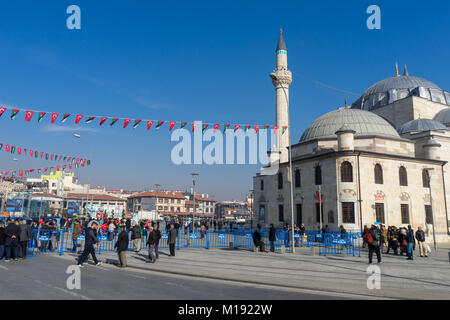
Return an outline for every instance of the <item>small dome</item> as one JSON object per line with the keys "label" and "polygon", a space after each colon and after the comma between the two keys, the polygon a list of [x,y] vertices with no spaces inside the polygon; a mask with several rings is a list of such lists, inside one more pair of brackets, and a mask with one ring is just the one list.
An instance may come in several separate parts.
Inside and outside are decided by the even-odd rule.
{"label": "small dome", "polygon": [[429,119],[422,119],[418,119],[412,120],[404,124],[398,129],[398,133],[400,134],[404,134],[413,132],[434,131],[447,130],[446,125],[445,127],[442,123],[435,120]]}
{"label": "small dome", "polygon": [[400,139],[400,137],[395,129],[385,120],[374,113],[357,109],[342,108],[328,113],[315,120],[304,132],[300,140],[302,142],[322,138],[337,138],[336,132],[340,130],[344,125],[355,131],[355,137],[362,136],[369,136],[373,135],[388,138]]}
{"label": "small dome", "polygon": [[447,126],[450,126],[450,108],[448,108],[442,110],[435,115],[433,119]]}

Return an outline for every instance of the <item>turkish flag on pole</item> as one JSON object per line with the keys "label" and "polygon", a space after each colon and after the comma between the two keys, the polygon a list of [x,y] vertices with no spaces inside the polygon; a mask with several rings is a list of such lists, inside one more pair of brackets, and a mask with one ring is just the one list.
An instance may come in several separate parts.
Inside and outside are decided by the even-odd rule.
{"label": "turkish flag on pole", "polygon": [[319,187],[318,194],[318,200],[320,204],[322,201],[321,191]]}
{"label": "turkish flag on pole", "polygon": [[34,112],[32,111],[26,111],[25,120],[26,121],[30,121],[32,117]]}
{"label": "turkish flag on pole", "polygon": [[79,122],[83,117],[83,115],[76,115],[75,124],[78,124]]}
{"label": "turkish flag on pole", "polygon": [[51,113],[51,123],[54,123],[57,118],[59,114],[60,113]]}

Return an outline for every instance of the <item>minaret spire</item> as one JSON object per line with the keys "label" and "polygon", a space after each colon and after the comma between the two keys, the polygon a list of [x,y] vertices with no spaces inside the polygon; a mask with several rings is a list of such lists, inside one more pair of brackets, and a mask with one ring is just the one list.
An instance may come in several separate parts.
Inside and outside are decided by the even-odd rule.
{"label": "minaret spire", "polygon": [[399,75],[398,67],[398,63],[396,63],[395,66],[395,77],[398,77]]}
{"label": "minaret spire", "polygon": [[270,75],[272,82],[275,87],[276,93],[276,124],[280,130],[284,127],[288,128],[282,133],[284,131],[278,131],[278,146],[280,161],[280,163],[287,162],[288,158],[289,136],[290,132],[289,123],[289,87],[292,81],[292,73],[288,70],[287,61],[287,50],[283,35],[283,31],[281,28],[276,50],[276,68]]}

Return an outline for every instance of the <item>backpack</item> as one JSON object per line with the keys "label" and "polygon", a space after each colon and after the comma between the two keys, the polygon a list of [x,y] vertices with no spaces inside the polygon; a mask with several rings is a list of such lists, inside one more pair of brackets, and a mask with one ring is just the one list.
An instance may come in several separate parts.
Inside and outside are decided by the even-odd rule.
{"label": "backpack", "polygon": [[363,238],[365,242],[369,243],[367,244],[372,244],[373,242],[373,238],[371,233],[370,231],[366,233]]}

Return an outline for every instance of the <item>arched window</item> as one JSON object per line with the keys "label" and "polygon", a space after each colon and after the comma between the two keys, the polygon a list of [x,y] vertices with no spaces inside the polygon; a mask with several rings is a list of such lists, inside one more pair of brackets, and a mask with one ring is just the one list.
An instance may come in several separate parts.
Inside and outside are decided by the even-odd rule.
{"label": "arched window", "polygon": [[264,180],[261,180],[260,183],[260,190],[264,190]]}
{"label": "arched window", "polygon": [[301,187],[301,178],[300,171],[301,170],[297,169],[295,171],[295,187],[297,188]]}
{"label": "arched window", "polygon": [[346,161],[341,164],[341,182],[353,182],[353,177],[352,166],[350,162]]}
{"label": "arched window", "polygon": [[402,166],[399,169],[399,178],[400,186],[408,186],[407,173],[406,168]]}
{"label": "arched window", "polygon": [[430,179],[428,170],[424,169],[423,169],[422,173],[423,187],[426,188],[430,188]]}
{"label": "arched window", "polygon": [[375,184],[383,184],[383,170],[380,164],[376,164],[374,168],[374,170]]}
{"label": "arched window", "polygon": [[278,175],[278,189],[282,189],[283,187],[283,176],[281,172],[279,172]]}
{"label": "arched window", "polygon": [[322,183],[322,174],[320,165],[319,165],[315,167],[315,185],[321,185]]}

